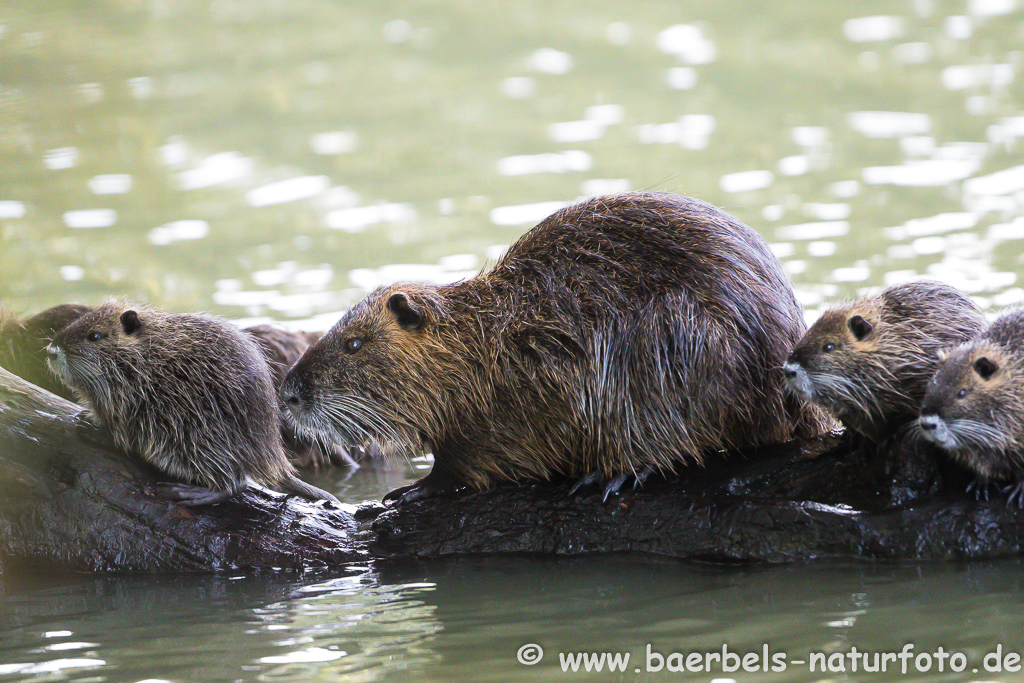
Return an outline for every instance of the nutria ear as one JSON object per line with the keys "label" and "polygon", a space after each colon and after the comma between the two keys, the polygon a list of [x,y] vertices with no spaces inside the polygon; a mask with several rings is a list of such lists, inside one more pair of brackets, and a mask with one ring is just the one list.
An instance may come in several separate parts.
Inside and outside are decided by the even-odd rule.
{"label": "nutria ear", "polygon": [[873,331],[873,325],[858,314],[849,319],[848,326],[858,341],[862,341]]}
{"label": "nutria ear", "polygon": [[405,329],[410,330],[419,328],[423,322],[423,314],[413,306],[406,294],[400,292],[391,295],[388,301],[388,308],[396,317],[400,326]]}
{"label": "nutria ear", "polygon": [[142,323],[136,311],[132,310],[128,310],[123,312],[120,318],[121,323],[124,334],[129,335],[135,334],[142,327]]}
{"label": "nutria ear", "polygon": [[976,372],[985,380],[990,379],[1000,367],[996,363],[986,357],[981,357],[976,360],[973,367]]}

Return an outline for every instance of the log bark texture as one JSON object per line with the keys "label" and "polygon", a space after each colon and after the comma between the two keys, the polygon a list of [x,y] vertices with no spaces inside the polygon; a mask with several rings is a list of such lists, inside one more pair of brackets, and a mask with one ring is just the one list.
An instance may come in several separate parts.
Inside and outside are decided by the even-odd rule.
{"label": "log bark texture", "polygon": [[654,553],[689,560],[743,562],[790,562],[830,557],[875,560],[926,560],[1020,555],[1024,536],[1024,511],[1007,507],[1003,501],[977,502],[963,493],[965,476],[932,454],[898,447],[878,452],[853,451],[836,436],[714,459],[706,469],[690,468],[679,476],[602,500],[596,488],[569,495],[569,482],[510,487],[423,501],[392,509],[375,504],[337,508],[255,489],[223,505],[185,509],[154,495],[160,475],[136,458],[120,453],[103,433],[82,417],[79,407],[0,369],[0,565],[78,571],[155,571],[202,572],[277,568],[306,570],[368,560],[484,553],[580,554],[614,552]]}

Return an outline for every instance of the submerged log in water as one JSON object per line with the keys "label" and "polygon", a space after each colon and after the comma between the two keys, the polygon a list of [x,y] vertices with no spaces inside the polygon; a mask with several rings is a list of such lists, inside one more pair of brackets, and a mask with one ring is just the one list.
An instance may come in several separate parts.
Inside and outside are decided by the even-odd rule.
{"label": "submerged log in water", "polygon": [[428,500],[386,510],[378,504],[340,510],[275,493],[252,490],[222,505],[187,510],[153,494],[161,475],[137,459],[121,453],[79,414],[81,409],[0,369],[0,564],[73,571],[211,571],[258,568],[307,569],[375,559],[506,552],[564,554],[632,551],[705,561],[786,562],[828,557],[868,559],[943,559],[1020,555],[1024,536],[1024,513],[997,500],[979,503],[962,494],[963,476],[930,454],[896,449],[881,454],[853,452],[835,437],[767,449],[712,461],[706,469],[691,468],[679,477],[602,501],[596,488],[569,496],[569,484],[536,484]]}

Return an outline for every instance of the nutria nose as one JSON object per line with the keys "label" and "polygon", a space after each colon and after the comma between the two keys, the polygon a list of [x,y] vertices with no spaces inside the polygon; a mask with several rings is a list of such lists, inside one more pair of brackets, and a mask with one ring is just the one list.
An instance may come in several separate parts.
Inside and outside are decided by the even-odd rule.
{"label": "nutria nose", "polygon": [[791,356],[787,363],[783,367],[785,377],[791,379],[796,378],[799,365],[795,362]]}
{"label": "nutria nose", "polygon": [[937,429],[939,423],[939,419],[937,415],[922,415],[918,420],[920,428],[923,430],[932,431]]}
{"label": "nutria nose", "polygon": [[57,347],[52,344],[48,344],[45,349],[47,353],[51,356],[55,356],[59,355],[59,351]]}

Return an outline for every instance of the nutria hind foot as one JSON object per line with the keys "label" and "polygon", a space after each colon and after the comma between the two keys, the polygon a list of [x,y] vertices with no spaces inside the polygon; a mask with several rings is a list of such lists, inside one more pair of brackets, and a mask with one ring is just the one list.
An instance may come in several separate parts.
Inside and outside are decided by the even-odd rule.
{"label": "nutria hind foot", "polygon": [[[633,481],[632,488],[635,489],[643,486],[647,479],[657,470],[649,465],[644,467],[638,472],[627,472],[617,475],[606,482],[603,488],[602,502],[606,501],[609,496],[619,494],[625,484],[631,480]],[[570,496],[580,489],[595,484],[599,484],[606,479],[600,471],[594,471],[580,478],[569,490]]]}
{"label": "nutria hind foot", "polygon": [[460,488],[460,484],[447,475],[440,473],[435,465],[428,475],[410,485],[400,487],[386,494],[382,499],[383,503],[393,502],[397,505],[403,505],[416,501],[448,494]]}
{"label": "nutria hind foot", "polygon": [[186,507],[195,507],[207,505],[212,505],[224,502],[236,495],[240,491],[215,491],[204,487],[187,484],[171,482],[162,482],[157,484],[158,496],[170,500],[176,501],[180,505]]}
{"label": "nutria hind foot", "polygon": [[1019,480],[1014,483],[1006,486],[1002,488],[1002,492],[1008,496],[1006,502],[1008,507],[1016,507],[1020,509],[1024,509],[1024,481]]}

